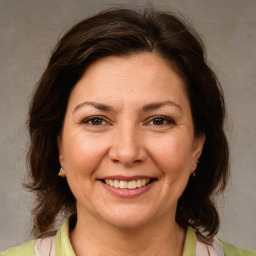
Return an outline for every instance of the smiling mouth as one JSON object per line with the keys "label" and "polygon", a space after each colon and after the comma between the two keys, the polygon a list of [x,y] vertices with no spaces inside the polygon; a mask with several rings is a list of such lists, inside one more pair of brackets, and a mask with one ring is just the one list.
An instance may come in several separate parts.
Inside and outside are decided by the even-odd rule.
{"label": "smiling mouth", "polygon": [[113,187],[121,189],[134,189],[144,187],[153,182],[156,179],[139,179],[127,181],[121,180],[105,179],[103,180],[102,180],[105,184],[111,187]]}

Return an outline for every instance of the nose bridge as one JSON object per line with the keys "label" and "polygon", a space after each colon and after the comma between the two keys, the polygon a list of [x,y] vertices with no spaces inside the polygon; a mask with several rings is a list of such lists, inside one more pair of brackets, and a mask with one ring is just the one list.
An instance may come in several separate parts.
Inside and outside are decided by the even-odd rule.
{"label": "nose bridge", "polygon": [[121,125],[117,126],[113,135],[113,138],[111,148],[109,153],[112,160],[120,162],[127,165],[128,164],[132,164],[132,163],[144,160],[146,154],[143,145],[142,140],[143,142],[142,135],[140,131],[140,130],[136,125],[131,122],[125,122]]}

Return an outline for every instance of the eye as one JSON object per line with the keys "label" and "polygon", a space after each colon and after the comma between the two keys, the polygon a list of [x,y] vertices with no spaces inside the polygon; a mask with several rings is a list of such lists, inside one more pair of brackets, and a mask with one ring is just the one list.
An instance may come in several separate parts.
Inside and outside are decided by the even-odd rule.
{"label": "eye", "polygon": [[160,119],[158,116],[156,119],[155,117],[152,121],[151,120],[152,124],[157,125],[161,125],[165,124],[166,119],[165,121],[165,119],[160,117]]}
{"label": "eye", "polygon": [[175,124],[174,120],[171,119],[171,118],[164,116],[153,116],[153,118],[152,116],[147,124],[149,125],[160,126]]}
{"label": "eye", "polygon": [[83,123],[91,125],[96,126],[106,125],[107,123],[104,119],[103,117],[99,116],[92,116],[94,117],[90,117],[84,120],[83,119]]}

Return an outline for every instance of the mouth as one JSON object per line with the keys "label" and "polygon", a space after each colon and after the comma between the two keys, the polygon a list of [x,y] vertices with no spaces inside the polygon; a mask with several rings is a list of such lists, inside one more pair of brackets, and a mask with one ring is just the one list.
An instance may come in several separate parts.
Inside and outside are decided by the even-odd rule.
{"label": "mouth", "polygon": [[123,176],[110,176],[106,177],[103,177],[103,178],[99,180],[103,185],[103,187],[112,194],[120,198],[134,198],[143,194],[151,190],[154,184],[158,179],[156,178],[145,176],[129,176],[131,177]]}
{"label": "mouth", "polygon": [[128,181],[115,179],[103,179],[102,182],[103,182],[108,186],[117,188],[122,189],[133,189],[140,188],[146,186],[151,183],[156,179],[148,179],[150,178],[144,179],[144,178],[142,179],[136,179]]}

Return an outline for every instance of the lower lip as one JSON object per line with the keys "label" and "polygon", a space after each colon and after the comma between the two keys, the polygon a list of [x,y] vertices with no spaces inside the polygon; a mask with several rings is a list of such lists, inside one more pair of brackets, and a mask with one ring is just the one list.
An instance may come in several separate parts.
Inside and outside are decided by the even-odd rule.
{"label": "lower lip", "polygon": [[133,189],[123,189],[112,187],[107,185],[103,182],[101,182],[105,189],[114,195],[121,198],[134,198],[139,196],[147,192],[151,189],[155,182],[155,180],[147,185],[139,188]]}

